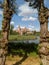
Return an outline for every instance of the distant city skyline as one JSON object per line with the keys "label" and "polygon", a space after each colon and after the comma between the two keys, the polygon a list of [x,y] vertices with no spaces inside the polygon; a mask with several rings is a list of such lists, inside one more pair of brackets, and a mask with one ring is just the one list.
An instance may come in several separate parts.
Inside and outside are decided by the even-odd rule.
{"label": "distant city skyline", "polygon": [[29,28],[27,28],[27,27],[18,25],[17,27],[12,30],[17,30],[19,26],[22,30],[23,29],[25,28],[30,30],[31,31],[35,31],[34,27],[32,25],[32,29],[31,27],[30,29],[31,26],[29,26]]}
{"label": "distant city skyline", "polygon": [[30,28],[22,27],[20,25],[17,27],[18,28],[14,30],[13,28],[13,32],[14,31],[21,35],[26,34],[34,34],[36,31],[32,29],[32,31]]}
{"label": "distant city skyline", "polygon": [[[21,27],[24,27],[36,30],[36,31],[40,31],[40,24],[38,18],[38,13],[37,9],[33,9],[27,5],[29,4],[23,0],[17,0],[16,3],[17,1],[18,9],[18,14],[16,15],[15,13],[13,16],[11,22],[14,26],[14,29],[16,29],[19,24]],[[3,17],[3,12],[0,8],[0,30],[2,26],[2,24],[1,26]],[[44,0],[44,2],[45,6],[49,8],[49,0]],[[48,31],[49,29],[49,22],[48,24]]]}

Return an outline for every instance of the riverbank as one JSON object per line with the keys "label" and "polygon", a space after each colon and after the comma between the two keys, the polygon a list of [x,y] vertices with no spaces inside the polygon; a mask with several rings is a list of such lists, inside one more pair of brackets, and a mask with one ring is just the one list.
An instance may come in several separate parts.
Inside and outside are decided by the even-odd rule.
{"label": "riverbank", "polygon": [[[23,35],[15,34],[10,34],[9,37],[9,41],[18,41],[29,40],[33,40],[37,38],[37,36],[40,36],[40,33],[36,33],[36,34],[27,35]],[[0,40],[2,38],[2,34],[0,32]]]}
{"label": "riverbank", "polygon": [[22,43],[14,43],[10,42],[8,45],[8,53],[9,57],[11,54],[12,56],[19,55],[20,57],[23,56],[36,56],[34,57],[38,56],[38,44],[32,43],[30,44],[26,43],[28,44]]}
{"label": "riverbank", "polygon": [[31,44],[19,43],[15,44],[17,43],[9,43],[8,48],[8,55],[6,59],[6,65],[40,65],[40,59],[38,55],[38,44],[32,43]]}
{"label": "riverbank", "polygon": [[19,41],[23,40],[21,41],[26,40],[31,40],[36,39],[36,36],[34,35],[9,35],[9,41]]}
{"label": "riverbank", "polygon": [[35,57],[31,56],[25,57],[16,56],[12,57],[13,56],[8,56],[6,60],[6,65],[40,65],[40,58],[39,57]]}

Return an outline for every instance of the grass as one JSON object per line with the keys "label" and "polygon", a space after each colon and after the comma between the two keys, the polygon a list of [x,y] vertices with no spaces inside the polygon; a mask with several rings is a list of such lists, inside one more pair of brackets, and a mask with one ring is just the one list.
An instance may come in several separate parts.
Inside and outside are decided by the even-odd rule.
{"label": "grass", "polygon": [[[18,58],[21,57],[19,58],[23,57],[22,60],[19,61],[22,63],[22,61],[26,63],[29,61],[30,61],[28,64],[31,62],[32,63],[34,58],[34,60],[35,60],[39,58],[38,53],[38,49],[37,51],[38,45],[33,43],[31,44],[18,43],[9,43],[8,48],[8,54],[7,58],[9,62],[10,60],[11,63],[13,63],[13,61],[17,61]],[[9,41],[14,41],[19,40],[17,41],[22,40],[30,40],[35,39],[38,34],[39,36],[39,33],[35,35],[21,35],[23,36],[19,35],[10,35],[9,37]],[[2,38],[2,35],[0,35],[0,38]],[[6,64],[11,64],[8,62],[8,63]],[[19,57],[17,57],[18,54]],[[42,65],[42,64],[43,63],[39,64]],[[27,60],[26,62],[24,61]],[[25,65],[27,64],[22,64]],[[34,63],[36,63],[35,61]],[[32,65],[34,65],[33,63]],[[15,56],[15,57],[14,58],[14,56]],[[12,65],[13,65],[14,64],[12,64]],[[16,64],[15,63],[15,65],[16,65]]]}
{"label": "grass", "polygon": [[[10,61],[10,63],[17,61],[16,62],[16,63],[10,65],[19,65],[21,63],[23,65],[28,65],[26,64],[30,65],[28,64],[31,63],[31,65],[35,65],[38,64],[36,65],[40,65],[40,59],[38,55],[38,44],[30,43],[32,44],[19,43],[15,43],[9,42],[8,49],[8,50],[7,62]],[[36,63],[36,64],[35,64],[35,63]]]}
{"label": "grass", "polygon": [[19,35],[10,35],[9,37],[9,41],[14,41],[18,40],[16,41],[23,40],[31,40],[36,38],[36,36],[32,35],[21,35],[23,36]]}
{"label": "grass", "polygon": [[[13,61],[17,58],[11,59],[15,56],[16,58],[17,56],[21,57],[25,56],[25,54],[26,53],[22,52],[24,55],[21,56],[17,55],[12,56],[12,54],[11,54],[7,56],[8,58],[8,60]],[[33,57],[35,59],[40,57],[35,53],[37,52],[32,52],[29,54],[27,54],[28,57]],[[19,53],[20,53],[20,52],[19,51]]]}
{"label": "grass", "polygon": [[[33,35],[19,35],[17,34],[13,35],[15,34],[9,35],[9,41],[14,41],[18,40],[16,41],[23,40],[31,40],[37,38],[35,37],[40,35],[40,33],[38,31],[35,35],[31,34]],[[1,32],[0,34],[0,38],[2,38]]]}
{"label": "grass", "polygon": [[[23,40],[31,40],[36,38],[36,36],[32,35],[21,35],[23,36],[19,35],[9,35],[9,41],[14,41],[18,40],[16,41]],[[0,35],[0,40],[2,37],[2,35]]]}
{"label": "grass", "polygon": [[40,58],[39,57],[35,57],[31,56],[26,57],[22,56],[24,57],[16,56],[12,57],[11,55],[9,56],[8,56],[6,60],[6,64],[9,65],[9,64],[12,65],[41,65],[40,62]]}
{"label": "grass", "polygon": [[2,35],[0,33],[0,38],[2,38]]}
{"label": "grass", "polygon": [[31,52],[29,55],[29,56],[33,56],[35,58],[39,57],[37,56],[39,55],[35,52]]}
{"label": "grass", "polygon": [[9,54],[22,56],[25,55],[30,56],[28,55],[33,56],[35,57],[38,56],[38,44],[33,44],[35,43],[30,44],[20,43],[13,43],[9,42],[8,48]]}

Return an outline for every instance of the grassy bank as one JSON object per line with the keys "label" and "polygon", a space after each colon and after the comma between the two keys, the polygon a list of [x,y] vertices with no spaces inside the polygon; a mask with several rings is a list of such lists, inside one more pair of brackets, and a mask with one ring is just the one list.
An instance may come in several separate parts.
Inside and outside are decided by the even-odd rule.
{"label": "grassy bank", "polygon": [[10,35],[9,38],[10,41],[12,41],[16,40],[14,41],[19,40],[17,41],[22,40],[31,40],[36,38],[36,36],[32,35],[21,35],[23,36],[19,35]]}
{"label": "grassy bank", "polygon": [[20,43],[12,43],[10,42],[8,46],[8,54],[6,62],[7,65],[9,65],[8,63],[10,63],[10,65],[35,65],[40,65],[40,59],[38,55],[38,44],[33,44],[35,43],[30,44]]}
{"label": "grassy bank", "polygon": [[[20,40],[31,40],[37,38],[35,37],[40,35],[40,33],[38,31],[37,33],[33,35],[34,34],[30,35],[23,35],[15,34],[9,35],[9,41],[13,41]],[[2,38],[1,32],[0,34],[0,38]]]}
{"label": "grassy bank", "polygon": [[34,44],[34,43],[29,44],[27,43],[28,44],[23,43],[19,43],[13,42],[15,43],[10,42],[8,46],[8,47],[9,54],[16,55],[24,56],[23,55],[29,56],[27,55],[35,56],[35,58],[38,54],[38,44]]}

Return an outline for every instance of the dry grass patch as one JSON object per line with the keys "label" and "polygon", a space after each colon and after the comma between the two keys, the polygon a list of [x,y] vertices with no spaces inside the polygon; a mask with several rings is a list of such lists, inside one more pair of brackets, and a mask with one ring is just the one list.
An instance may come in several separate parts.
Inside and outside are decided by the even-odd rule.
{"label": "dry grass patch", "polygon": [[25,59],[23,58],[25,57],[16,56],[12,57],[12,56],[8,57],[7,57],[6,61],[6,65],[40,65],[40,61],[39,57],[36,57],[30,56]]}

